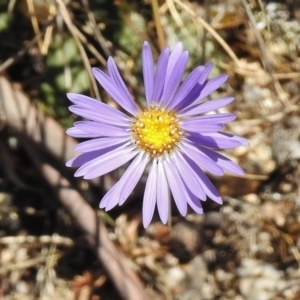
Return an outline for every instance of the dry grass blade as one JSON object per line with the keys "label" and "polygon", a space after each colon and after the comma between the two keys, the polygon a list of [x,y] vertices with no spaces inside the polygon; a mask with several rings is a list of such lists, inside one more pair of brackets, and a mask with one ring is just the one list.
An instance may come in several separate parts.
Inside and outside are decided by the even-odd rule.
{"label": "dry grass blade", "polygon": [[274,77],[273,72],[272,66],[269,59],[268,55],[266,51],[266,46],[264,41],[263,38],[258,30],[257,31],[255,20],[250,8],[249,5],[246,0],[242,0],[242,2],[244,6],[250,22],[253,31],[256,37],[258,44],[262,57],[262,61],[265,66],[266,69],[271,77],[274,86],[277,94],[279,98],[286,106],[290,106],[290,104],[288,100],[287,95],[283,90],[278,80]]}
{"label": "dry grass blade", "polygon": [[159,5],[157,0],[151,0],[152,8],[156,30],[158,38],[158,42],[160,49],[161,50],[165,48],[166,44],[165,40],[164,33],[161,22],[159,12]]}
{"label": "dry grass blade", "polygon": [[[44,40],[41,50],[42,55],[47,55],[50,44],[51,44],[54,27],[51,23],[46,29]],[[49,3],[49,12],[48,21],[52,21],[55,17],[57,12],[56,7],[56,6],[51,3]]]}
{"label": "dry grass blade", "polygon": [[199,46],[196,39],[193,36],[186,27],[183,20],[174,3],[174,0],[167,0],[166,3],[170,12],[172,16],[172,17],[179,28],[187,38],[190,43],[195,47],[199,47]]}
{"label": "dry grass blade", "polygon": [[17,0],[10,0],[8,6],[8,10],[7,8],[8,13],[12,13],[15,7]]}
{"label": "dry grass blade", "polygon": [[[219,65],[225,70],[230,71],[234,71],[235,73],[245,77],[255,77],[257,74],[258,73],[250,69],[247,69],[246,66],[241,67],[237,66],[234,67],[234,70],[232,70],[232,66],[226,63],[222,62],[218,62]],[[272,73],[272,74],[274,78],[279,80],[296,79],[300,78],[300,72],[291,72],[287,73]],[[264,76],[269,77],[270,77],[270,74],[267,72],[263,70],[260,71],[264,72]]]}
{"label": "dry grass blade", "polygon": [[58,3],[59,10],[63,19],[74,39],[80,52],[83,62],[89,77],[90,81],[92,85],[93,94],[97,97],[96,98],[100,100],[100,96],[96,82],[91,70],[91,66],[88,58],[83,46],[80,38],[78,35],[78,31],[73,23],[69,13],[64,2],[61,0],[57,0],[57,5]]}
{"label": "dry grass blade", "polygon": [[[40,30],[38,22],[35,11],[35,9],[34,5],[33,0],[26,0],[26,2],[32,25],[33,29],[35,34],[38,35],[40,34]],[[40,38],[37,42],[40,51],[42,54],[43,45],[42,41]]]}
{"label": "dry grass blade", "polygon": [[79,31],[77,27],[74,27],[73,29],[75,34],[77,35],[80,40],[88,49],[102,65],[105,66],[106,64],[106,60],[104,58],[97,50],[93,45],[89,43],[85,36]]}
{"label": "dry grass blade", "polygon": [[239,59],[235,54],[230,47],[226,42],[210,25],[202,18],[196,15],[196,13],[186,4],[179,0],[174,0],[181,8],[187,12],[190,16],[211,34],[233,61],[236,65],[237,66],[239,66]]}
{"label": "dry grass blade", "polygon": [[11,66],[23,56],[25,56],[23,55],[36,44],[37,44],[44,34],[44,32],[41,32],[37,35],[22,48],[16,54],[5,61],[0,65],[0,74],[5,71],[5,70]]}
{"label": "dry grass blade", "polygon": [[[98,27],[96,22],[95,17],[90,8],[89,3],[87,0],[82,0],[82,2],[87,12],[88,17],[94,33],[97,39],[99,44],[107,57],[111,55],[110,50],[107,48],[106,43],[106,42]],[[102,62],[102,57],[100,61],[98,57],[99,62]],[[91,50],[93,46],[91,44]]]}
{"label": "dry grass blade", "polygon": [[19,271],[38,266],[38,265],[46,263],[49,259],[56,262],[63,256],[63,254],[55,253],[57,254],[52,254],[49,258],[49,255],[45,256],[40,256],[36,258],[30,259],[20,262],[8,264],[3,265],[3,263],[0,267],[0,275],[4,275],[8,273],[8,272]]}

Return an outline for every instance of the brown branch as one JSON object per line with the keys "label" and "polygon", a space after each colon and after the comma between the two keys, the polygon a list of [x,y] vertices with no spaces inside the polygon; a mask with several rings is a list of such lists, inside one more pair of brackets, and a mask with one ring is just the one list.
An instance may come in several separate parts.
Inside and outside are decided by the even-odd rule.
{"label": "brown branch", "polygon": [[27,152],[50,185],[55,189],[58,198],[61,203],[65,207],[86,236],[89,243],[96,251],[98,257],[107,271],[119,292],[125,300],[147,300],[149,298],[137,275],[133,271],[129,261],[115,246],[109,238],[105,226],[97,216],[97,214],[87,203],[77,190],[73,188],[69,181],[65,178],[52,166],[45,162],[44,154],[39,149],[38,145],[42,144],[49,151],[56,156],[64,160],[71,158],[74,154],[74,148],[76,141],[66,136],[63,130],[55,120],[46,117],[33,106],[25,95],[16,89],[5,79],[0,77],[0,121],[10,128],[14,129],[17,135]]}
{"label": "brown branch", "polygon": [[0,77],[0,128],[6,124],[12,128],[27,135],[37,143],[41,145],[56,157],[63,161],[65,161],[73,157],[75,154],[74,148],[77,143],[73,138],[67,136],[64,130],[54,119],[45,116],[32,105],[26,95],[10,84],[4,77]]}
{"label": "brown branch", "polygon": [[149,299],[141,284],[139,279],[133,271],[127,258],[121,253],[116,248],[108,236],[108,233],[103,223],[98,219],[97,215],[91,207],[86,202],[78,192],[71,187],[68,181],[64,178],[53,168],[47,164],[42,164],[41,169],[44,176],[52,186],[57,187],[57,191],[59,199],[87,236],[90,244],[96,247],[97,254],[102,263],[112,279],[120,294],[127,300],[134,300]]}

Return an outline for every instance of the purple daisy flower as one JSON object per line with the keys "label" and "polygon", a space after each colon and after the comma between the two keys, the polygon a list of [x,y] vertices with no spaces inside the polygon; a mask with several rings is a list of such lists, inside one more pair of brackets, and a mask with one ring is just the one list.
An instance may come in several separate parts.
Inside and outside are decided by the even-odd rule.
{"label": "purple daisy flower", "polygon": [[233,102],[234,98],[230,97],[204,102],[205,98],[220,87],[227,79],[228,75],[221,75],[209,80],[208,76],[213,67],[212,63],[198,67],[189,74],[182,84],[180,84],[188,61],[188,52],[183,50],[182,43],[178,43],[172,51],[168,48],[163,50],[154,69],[150,44],[146,41],[143,46],[142,57],[146,104],[146,108],[139,108],[128,91],[119,73],[114,60],[110,57],[107,63],[108,74],[98,69],[93,69],[94,76],[104,89],[123,109],[125,113],[97,100],[78,94],[69,93],[68,98],[75,104],[70,107],[70,111],[89,120],[75,122],[73,127],[67,130],[68,135],[78,138],[89,138],[90,140],[80,143],[76,148],[80,155],[67,162],[67,166],[79,167],[75,174],[76,177],[81,176],[86,179],[91,179],[108,173],[130,161],[131,163],[117,183],[109,190],[100,203],[100,208],[110,209],[125,202],[139,181],[147,165],[151,163],[143,200],[143,224],[146,228],[151,222],[156,205],[162,223],[167,223],[170,207],[169,203],[171,193],[181,215],[186,216],[188,205],[197,213],[203,213],[201,202],[206,200],[207,196],[217,203],[222,204],[222,199],[214,186],[204,172],[205,171],[217,176],[224,175],[224,171],[237,175],[244,175],[243,170],[235,163],[219,153],[213,151],[213,149],[226,149],[248,144],[247,140],[221,131],[224,125],[237,117],[234,113],[210,113]]}

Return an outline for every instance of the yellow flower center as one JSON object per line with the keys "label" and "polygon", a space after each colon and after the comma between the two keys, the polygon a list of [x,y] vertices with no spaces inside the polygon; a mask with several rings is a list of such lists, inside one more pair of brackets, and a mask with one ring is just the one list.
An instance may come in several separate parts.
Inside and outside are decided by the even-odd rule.
{"label": "yellow flower center", "polygon": [[180,141],[182,137],[182,132],[180,128],[179,122],[177,118],[175,113],[171,111],[166,111],[165,109],[154,106],[146,109],[136,117],[134,119],[131,129],[133,138],[137,147],[147,152],[152,156],[157,157],[164,154],[172,152],[176,147]]}

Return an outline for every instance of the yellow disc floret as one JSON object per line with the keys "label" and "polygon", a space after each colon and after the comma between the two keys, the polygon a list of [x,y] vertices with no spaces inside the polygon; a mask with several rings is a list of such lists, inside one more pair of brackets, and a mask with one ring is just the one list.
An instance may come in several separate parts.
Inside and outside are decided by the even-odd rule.
{"label": "yellow disc floret", "polygon": [[180,128],[179,122],[177,118],[175,113],[156,106],[147,108],[134,119],[131,127],[133,139],[137,147],[147,152],[152,156],[158,157],[164,154],[169,153],[173,151],[180,141],[182,137],[182,132]]}

